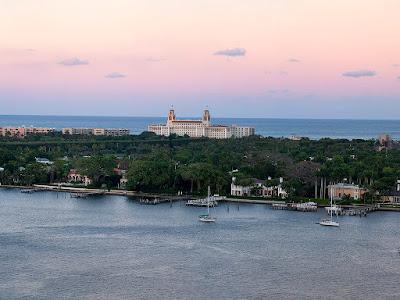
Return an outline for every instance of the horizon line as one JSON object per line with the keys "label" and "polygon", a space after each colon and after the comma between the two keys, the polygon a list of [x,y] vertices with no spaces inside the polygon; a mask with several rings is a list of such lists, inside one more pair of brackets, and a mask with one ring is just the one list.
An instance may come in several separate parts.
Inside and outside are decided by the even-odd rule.
{"label": "horizon line", "polygon": [[[336,118],[332,117],[328,118],[308,117],[242,117],[228,116],[230,117],[224,116],[212,116],[212,119],[264,119],[297,120],[341,120],[376,121],[400,121],[400,118],[396,119],[390,118],[360,118],[356,117],[342,118]],[[92,117],[113,118],[165,118],[168,116],[138,116],[116,115],[74,115],[52,114],[0,114],[0,117],[7,117],[7,116],[11,117],[15,116],[38,117],[87,117],[94,118]],[[192,119],[201,118],[201,116],[183,116],[180,118],[187,118]]]}

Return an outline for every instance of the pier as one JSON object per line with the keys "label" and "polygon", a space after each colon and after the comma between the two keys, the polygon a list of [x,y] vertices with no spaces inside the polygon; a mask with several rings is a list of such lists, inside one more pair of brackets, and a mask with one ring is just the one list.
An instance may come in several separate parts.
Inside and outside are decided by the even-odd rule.
{"label": "pier", "polygon": [[318,208],[316,203],[312,202],[307,202],[305,203],[276,203],[272,204],[272,209],[279,210],[288,210],[306,212],[316,212]]}
{"label": "pier", "polygon": [[99,191],[97,192],[71,192],[70,195],[71,198],[85,198],[91,196],[100,196],[105,194],[105,192]]}
{"label": "pier", "polygon": [[146,195],[136,196],[136,195],[130,198],[136,199],[139,198],[139,203],[142,204],[151,205],[155,205],[163,203],[171,203],[175,202],[191,200],[191,198],[190,197],[182,196],[158,196]]}
{"label": "pier", "polygon": [[41,191],[43,190],[39,188],[23,188],[22,190],[21,188],[21,193],[30,194]]}
{"label": "pier", "polygon": [[337,214],[336,215],[350,216],[354,216],[365,217],[370,213],[380,210],[380,206],[378,205],[373,205],[369,206],[348,206],[342,207],[342,209],[333,214]]}

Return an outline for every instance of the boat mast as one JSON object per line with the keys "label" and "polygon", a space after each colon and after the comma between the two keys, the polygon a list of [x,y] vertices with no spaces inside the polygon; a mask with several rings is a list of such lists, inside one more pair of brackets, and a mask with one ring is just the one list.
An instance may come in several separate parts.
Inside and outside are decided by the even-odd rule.
{"label": "boat mast", "polygon": [[210,195],[210,186],[208,186],[208,190],[207,203],[207,212],[209,216],[210,213],[209,207]]}
{"label": "boat mast", "polygon": [[332,185],[331,183],[330,194],[330,202],[331,206],[330,213],[330,218],[332,222],[332,210],[333,212],[332,201],[333,197],[332,192]]}

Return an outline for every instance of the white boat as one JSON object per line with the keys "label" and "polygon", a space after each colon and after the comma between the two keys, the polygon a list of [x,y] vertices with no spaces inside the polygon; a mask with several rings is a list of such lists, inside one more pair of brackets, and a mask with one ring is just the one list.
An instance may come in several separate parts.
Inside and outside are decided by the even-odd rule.
{"label": "white boat", "polygon": [[330,215],[330,219],[324,219],[319,222],[320,225],[324,226],[339,227],[339,223],[335,221],[333,221],[333,206],[332,202],[333,196],[331,191],[330,196],[330,211],[329,209]]}
{"label": "white boat", "polygon": [[329,219],[324,219],[326,220],[322,220],[318,223],[323,226],[328,226],[339,227],[339,223]]}
{"label": "white boat", "polygon": [[207,206],[207,214],[201,215],[199,217],[199,221],[209,223],[215,222],[216,220],[216,218],[211,216],[210,211],[210,188],[208,185],[208,189]]}
{"label": "white boat", "polygon": [[216,220],[216,218],[212,217],[211,216],[207,214],[208,215],[200,215],[199,217],[199,221],[204,222],[215,222]]}

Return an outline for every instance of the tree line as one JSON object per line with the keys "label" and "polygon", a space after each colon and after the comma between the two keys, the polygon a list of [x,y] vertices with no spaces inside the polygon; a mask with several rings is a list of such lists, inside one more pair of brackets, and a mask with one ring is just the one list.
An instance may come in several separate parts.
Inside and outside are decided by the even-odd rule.
{"label": "tree line", "polygon": [[[206,193],[208,184],[215,193],[228,194],[230,190],[231,177],[235,175],[238,183],[245,185],[252,183],[255,178],[265,180],[269,177],[275,180],[281,176],[285,179],[284,184],[293,196],[306,197],[326,197],[326,185],[332,182],[346,182],[358,184],[369,189],[371,196],[388,192],[400,176],[400,151],[395,149],[383,152],[376,151],[376,141],[372,140],[323,139],[317,140],[304,139],[297,141],[281,138],[255,136],[238,139],[215,140],[206,138],[196,139],[175,136],[161,137],[149,133],[134,136],[122,137],[102,137],[62,136],[57,134],[30,136],[24,139],[0,138],[0,179],[3,184],[14,184],[29,185],[37,183],[55,183],[64,181],[70,169],[76,169],[93,180],[93,186],[117,187],[121,175],[114,172],[119,162],[124,161],[127,168],[128,189],[150,192],[160,192],[200,194]],[[35,157],[43,157],[55,162],[51,165],[44,165],[36,162]]]}

